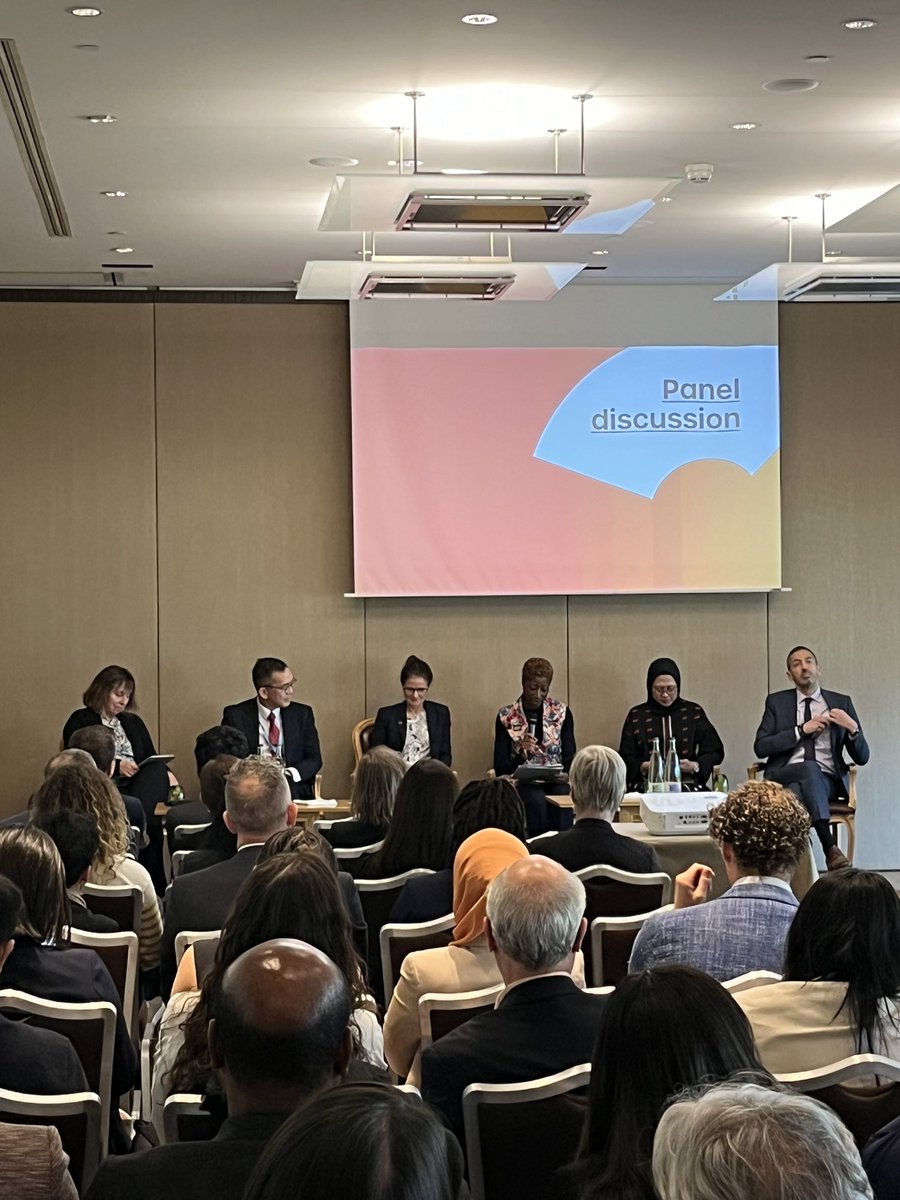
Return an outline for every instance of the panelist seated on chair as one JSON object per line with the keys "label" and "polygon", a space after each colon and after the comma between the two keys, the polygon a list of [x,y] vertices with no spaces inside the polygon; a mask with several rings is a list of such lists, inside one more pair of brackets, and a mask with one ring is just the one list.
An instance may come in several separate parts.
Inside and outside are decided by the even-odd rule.
{"label": "panelist seated on chair", "polygon": [[681,672],[673,659],[661,658],[651,663],[647,673],[647,701],[632,708],[626,717],[621,735],[619,751],[626,764],[627,785],[630,790],[645,791],[650,756],[654,739],[658,739],[661,751],[665,754],[671,739],[675,740],[679,757],[683,790],[705,790],[714,767],[724,760],[724,748],[720,737],[701,706],[681,697]]}
{"label": "panelist seated on chair", "polygon": [[331,826],[322,830],[323,837],[336,849],[354,849],[375,844],[384,840],[391,822],[397,791],[406,771],[406,765],[399,754],[385,746],[373,748],[363,755],[354,773],[351,789],[350,804],[351,818],[333,822]]}
{"label": "panelist seated on chair", "polygon": [[311,799],[314,795],[316,775],[322,767],[322,756],[312,707],[292,700],[296,681],[287,664],[279,658],[267,657],[257,660],[251,673],[256,695],[252,698],[224,708],[221,723],[243,731],[251,750],[261,756],[274,758],[281,763],[290,782],[292,798]]}
{"label": "panelist seated on chair", "polygon": [[808,852],[809,821],[807,813],[793,794],[774,782],[747,782],[731,792],[725,801],[709,815],[709,835],[719,844],[729,888],[721,897],[706,902],[713,876],[711,868],[696,863],[675,878],[675,910],[651,916],[644,924],[634,943],[629,968],[632,972],[664,964],[692,965],[722,982],[759,969],[781,973],[785,940],[798,905],[789,883],[802,856]]}
{"label": "panelist seated on chair", "polygon": [[[551,697],[549,691],[553,676],[553,667],[545,658],[530,658],[522,666],[522,693],[516,701],[501,708],[496,717],[493,762],[493,768],[498,776],[512,775],[522,766],[569,769],[576,751],[573,714],[566,704]],[[528,833],[533,836],[560,825],[561,811],[548,805],[547,794],[568,794],[568,784],[562,774],[559,779],[542,782],[518,781],[518,789],[525,808]]]}
{"label": "panelist seated on chair", "polygon": [[493,1009],[480,1013],[424,1050],[421,1063],[422,1097],[438,1109],[449,1128],[463,1140],[462,1094],[470,1083],[517,1083],[539,1078],[591,1061],[603,998],[585,992],[571,979],[576,956],[587,928],[583,882],[559,865],[537,855],[513,863],[493,879],[487,890],[485,933],[505,986]]}
{"label": "panelist seated on chair", "polygon": [[754,754],[766,760],[764,776],[792,789],[810,813],[812,825],[821,844],[829,871],[849,865],[847,858],[835,844],[829,825],[829,803],[848,795],[848,766],[844,758],[845,752],[856,765],[867,764],[870,751],[850,696],[820,688],[821,671],[815,653],[807,647],[797,645],[787,655],[787,674],[794,687],[768,695],[754,745]]}
{"label": "panelist seated on chair", "polygon": [[438,759],[449,767],[452,763],[450,710],[447,706],[425,699],[433,680],[433,673],[428,663],[411,654],[401,669],[400,680],[405,699],[401,702],[378,709],[369,742],[370,747],[385,745],[401,754],[409,766],[423,758]]}
{"label": "panelist seated on chair", "polygon": [[569,787],[574,806],[575,822],[573,828],[534,843],[532,849],[573,871],[596,865],[605,865],[636,873],[656,872],[662,870],[655,850],[649,845],[616,832],[612,823],[624,796],[626,772],[624,761],[617,752],[609,747],[594,745],[583,748],[575,755],[569,773]]}

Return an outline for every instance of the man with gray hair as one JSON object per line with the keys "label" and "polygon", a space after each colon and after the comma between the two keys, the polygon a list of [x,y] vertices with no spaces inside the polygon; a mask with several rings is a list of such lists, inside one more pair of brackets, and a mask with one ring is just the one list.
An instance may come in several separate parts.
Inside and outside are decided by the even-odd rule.
{"label": "man with gray hair", "polygon": [[661,1200],[756,1200],[760,1197],[777,1195],[780,1200],[871,1200],[872,1191],[851,1134],[832,1110],[808,1096],[748,1082],[728,1082],[714,1085],[679,1099],[664,1112],[655,1133],[652,1161],[654,1185]]}
{"label": "man with gray hair", "polygon": [[183,875],[174,880],[167,901],[161,956],[161,983],[163,999],[168,998],[176,971],[175,937],[181,930],[216,930],[221,928],[239,889],[254,867],[263,845],[276,833],[295,824],[296,809],[291,800],[290,787],[280,766],[275,759],[252,756],[240,760],[232,767],[225,784],[225,825],[237,836],[237,852],[232,858],[199,871]]}
{"label": "man with gray hair", "polygon": [[439,1111],[449,1128],[463,1139],[462,1094],[469,1083],[508,1083],[532,1080],[591,1061],[603,998],[582,991],[571,977],[586,929],[584,888],[580,880],[555,862],[535,855],[515,862],[495,877],[488,888],[485,933],[506,987],[491,1010],[480,1013],[424,1051],[421,1070],[421,1095]]}
{"label": "man with gray hair", "polygon": [[636,873],[648,873],[662,870],[654,847],[615,832],[612,823],[624,797],[626,773],[625,763],[615,750],[601,745],[589,745],[576,754],[569,771],[569,787],[575,810],[575,823],[572,828],[556,835],[543,838],[535,844],[542,854],[572,871],[577,871],[589,866],[604,865]]}

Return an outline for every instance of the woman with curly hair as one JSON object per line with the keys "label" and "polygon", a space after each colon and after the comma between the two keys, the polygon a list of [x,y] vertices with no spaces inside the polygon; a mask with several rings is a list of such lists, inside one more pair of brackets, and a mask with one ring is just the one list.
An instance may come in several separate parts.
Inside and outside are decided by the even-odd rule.
{"label": "woman with curly hair", "polygon": [[139,935],[141,968],[146,971],[159,966],[162,922],[157,895],[151,878],[145,867],[127,856],[129,831],[121,796],[108,777],[95,767],[75,762],[54,769],[31,799],[31,809],[34,816],[40,817],[63,809],[88,815],[97,824],[100,846],[91,868],[91,882],[108,886],[121,885],[139,887],[142,896],[141,925]]}

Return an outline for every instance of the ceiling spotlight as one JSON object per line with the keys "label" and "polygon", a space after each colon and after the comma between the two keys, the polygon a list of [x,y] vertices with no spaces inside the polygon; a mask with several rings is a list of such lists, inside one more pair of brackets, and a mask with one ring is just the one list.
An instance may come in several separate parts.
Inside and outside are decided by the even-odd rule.
{"label": "ceiling spotlight", "polygon": [[129,254],[134,252],[133,247],[127,246],[121,247],[113,247],[114,251],[119,254]]}
{"label": "ceiling spotlight", "polygon": [[605,256],[609,254],[609,251],[606,249],[594,249],[591,253],[596,256]]}
{"label": "ceiling spotlight", "polygon": [[844,28],[855,31],[867,29],[874,27],[878,23],[874,19],[866,18],[857,18],[841,22]]}
{"label": "ceiling spotlight", "polygon": [[495,15],[483,13],[476,13],[467,15],[461,18],[462,23],[474,26],[485,26],[497,23],[498,19]]}
{"label": "ceiling spotlight", "polygon": [[414,161],[411,157],[407,159],[403,159],[401,164],[397,159],[387,161],[387,167],[397,168],[399,164],[405,169],[421,168],[424,164],[423,160],[418,160]]}
{"label": "ceiling spotlight", "polygon": [[826,250],[826,257],[835,257],[843,255],[843,250]]}
{"label": "ceiling spotlight", "polygon": [[88,18],[101,16],[103,11],[96,7],[80,6],[67,8],[66,12],[76,17],[84,17]]}
{"label": "ceiling spotlight", "polygon": [[337,168],[352,167],[360,164],[358,159],[346,156],[319,156],[308,159],[310,165],[329,168]]}
{"label": "ceiling spotlight", "polygon": [[118,190],[112,191],[105,191],[100,194],[108,198],[125,198],[128,194],[126,191]]}
{"label": "ceiling spotlight", "polygon": [[769,81],[762,85],[763,89],[775,93],[785,93],[809,91],[819,86],[819,81],[807,78],[786,78]]}
{"label": "ceiling spotlight", "polygon": [[758,123],[754,122],[738,122],[730,125],[730,129],[737,131],[748,131],[756,129],[760,127]]}
{"label": "ceiling spotlight", "polygon": [[714,172],[714,168],[713,164],[707,163],[693,163],[685,165],[684,170],[686,178],[691,182],[697,184],[708,184],[710,181]]}
{"label": "ceiling spotlight", "polygon": [[118,120],[114,115],[108,114],[97,114],[93,115],[89,115],[85,118],[91,123],[96,124],[110,124],[114,123]]}
{"label": "ceiling spotlight", "polygon": [[674,198],[670,196],[667,195],[659,197],[659,203],[671,203]]}

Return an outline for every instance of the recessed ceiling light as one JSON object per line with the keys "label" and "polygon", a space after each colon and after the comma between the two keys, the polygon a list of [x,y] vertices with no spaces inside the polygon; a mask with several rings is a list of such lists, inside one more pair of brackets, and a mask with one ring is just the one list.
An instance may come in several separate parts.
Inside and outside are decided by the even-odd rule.
{"label": "recessed ceiling light", "polygon": [[408,158],[410,159],[403,159],[402,164],[398,163],[398,160],[388,160],[387,166],[394,168],[401,164],[404,169],[411,169],[415,166],[417,168],[421,167],[425,164],[422,160],[418,160],[414,163],[414,159]]}
{"label": "recessed ceiling light", "polygon": [[763,84],[763,89],[776,93],[804,92],[812,90],[819,86],[819,81],[807,78],[786,78],[769,81]]}
{"label": "recessed ceiling light", "polygon": [[134,252],[133,247],[127,246],[121,247],[113,247],[114,251],[119,254],[129,254]]}
{"label": "recessed ceiling light", "polygon": [[495,15],[483,13],[476,13],[467,15],[461,18],[462,23],[475,26],[485,26],[497,23],[498,19]]}
{"label": "recessed ceiling light", "polygon": [[806,56],[805,61],[813,63],[825,63],[830,61],[830,56],[823,54],[815,54]]}
{"label": "recessed ceiling light", "polygon": [[118,120],[114,115],[108,114],[96,114],[92,115],[88,115],[86,118],[90,123],[99,124],[110,124],[114,123]]}
{"label": "recessed ceiling light", "polygon": [[461,168],[443,168],[439,173],[446,175],[456,176],[473,175],[480,175],[488,173],[483,169]]}
{"label": "recessed ceiling light", "polygon": [[105,191],[100,194],[108,198],[125,198],[128,194],[126,191],[118,190],[112,191]]}
{"label": "recessed ceiling light", "polygon": [[594,249],[591,253],[596,256],[605,256],[609,254],[609,251],[606,249]]}
{"label": "recessed ceiling light", "polygon": [[747,131],[754,130],[760,127],[758,123],[754,122],[738,122],[730,125],[730,129],[738,131]]}
{"label": "recessed ceiling light", "polygon": [[329,168],[353,167],[359,164],[359,159],[346,156],[318,156],[308,159],[310,165]]}
{"label": "recessed ceiling light", "polygon": [[856,18],[842,22],[843,27],[849,30],[855,30],[853,31],[868,29],[874,27],[878,23],[874,19],[866,18]]}
{"label": "recessed ceiling light", "polygon": [[843,255],[843,250],[826,250],[826,257],[834,257]]}
{"label": "recessed ceiling light", "polygon": [[670,203],[673,201],[673,197],[667,195],[659,197],[659,203]]}
{"label": "recessed ceiling light", "polygon": [[81,6],[67,8],[68,13],[76,17],[98,17],[103,14],[101,9],[95,7]]}

